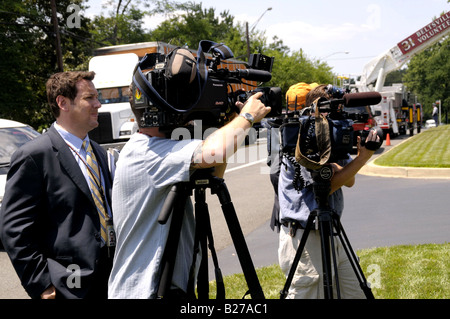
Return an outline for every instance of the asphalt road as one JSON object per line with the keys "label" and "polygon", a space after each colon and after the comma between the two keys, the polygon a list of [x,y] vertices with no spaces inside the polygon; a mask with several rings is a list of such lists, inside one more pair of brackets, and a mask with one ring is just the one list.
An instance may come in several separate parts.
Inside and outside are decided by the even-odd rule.
{"label": "asphalt road", "polygon": [[[450,187],[450,180],[429,179],[393,178],[358,175],[354,188],[344,189],[345,199],[345,207],[342,219],[343,226],[354,249],[405,244],[436,243],[450,242],[450,216],[448,212],[448,191]],[[232,158],[224,177],[239,220],[239,225],[245,235],[254,266],[257,268],[277,263],[278,234],[268,227],[273,203],[273,190],[269,178],[266,162],[266,142],[262,138],[256,144],[243,148]],[[212,224],[213,233],[220,266],[224,275],[242,272],[220,204],[217,196],[208,194],[207,198]],[[15,299],[28,298],[17,277],[5,252],[0,251],[0,299]],[[397,144],[408,136],[391,140],[392,146],[384,146],[376,154],[380,154]],[[215,278],[210,274],[210,280]]]}
{"label": "asphalt road", "polygon": [[[356,250],[367,248],[407,244],[440,243],[450,242],[450,218],[448,206],[448,191],[450,187],[450,181],[445,180],[390,178],[358,175],[354,188],[344,190],[345,202],[345,208],[341,222],[352,246]],[[257,268],[278,263],[277,251],[278,247],[278,234],[270,229],[269,222],[265,221],[262,226],[257,228],[246,236],[246,241],[255,267]],[[218,252],[219,263],[224,275],[242,272],[234,247],[231,245]],[[211,273],[209,278],[213,278]]]}
{"label": "asphalt road", "polygon": [[[345,206],[341,222],[352,246],[356,250],[367,248],[407,244],[438,243],[450,242],[450,218],[448,206],[450,179],[424,179],[379,177],[357,174],[355,186],[351,188],[344,188]],[[225,174],[225,179],[234,202],[252,259],[254,266],[257,268],[278,263],[277,251],[278,247],[278,234],[270,229],[269,223],[273,201],[273,195],[268,175],[257,173],[266,171],[265,163],[255,163],[250,167],[234,168],[232,172]],[[243,272],[235,248],[223,232],[223,228],[216,229],[213,221],[213,234],[221,239],[215,241],[218,252],[219,264],[224,275]],[[384,145],[373,155],[376,157],[409,138],[406,134],[391,140],[391,146]],[[215,215],[218,208],[211,208],[211,216]],[[210,278],[214,278],[210,261]],[[247,201],[244,195],[250,196]]]}

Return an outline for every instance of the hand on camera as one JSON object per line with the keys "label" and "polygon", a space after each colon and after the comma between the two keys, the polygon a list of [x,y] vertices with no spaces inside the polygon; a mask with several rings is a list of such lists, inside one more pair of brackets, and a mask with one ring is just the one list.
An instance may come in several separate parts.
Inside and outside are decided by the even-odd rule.
{"label": "hand on camera", "polygon": [[[365,138],[365,143],[361,143],[361,137],[358,136],[357,146],[358,150],[358,156],[364,156],[371,157],[376,150],[381,146],[381,142],[382,142],[380,138],[375,130],[370,130],[370,131],[366,139]],[[363,145],[360,144],[365,144]]]}
{"label": "hand on camera", "polygon": [[238,105],[238,103],[242,104],[241,102],[237,102],[236,105],[241,109],[241,113],[250,113],[254,118],[254,122],[259,122],[271,111],[271,107],[267,107],[258,99],[264,94],[261,92],[257,92],[257,93],[253,95],[242,105]]}

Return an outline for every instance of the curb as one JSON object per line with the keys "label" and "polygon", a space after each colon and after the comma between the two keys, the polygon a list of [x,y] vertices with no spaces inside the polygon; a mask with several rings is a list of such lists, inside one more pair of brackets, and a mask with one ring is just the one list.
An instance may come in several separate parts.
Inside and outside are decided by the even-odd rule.
{"label": "curb", "polygon": [[442,179],[450,179],[450,168],[430,168],[408,167],[394,167],[380,166],[373,163],[374,159],[369,162],[360,169],[359,173],[363,175],[389,177],[412,178]]}

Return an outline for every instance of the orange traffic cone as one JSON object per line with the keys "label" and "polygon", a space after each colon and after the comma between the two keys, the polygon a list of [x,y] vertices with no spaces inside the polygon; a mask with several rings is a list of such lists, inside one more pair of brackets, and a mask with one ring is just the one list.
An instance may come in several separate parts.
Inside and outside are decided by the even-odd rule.
{"label": "orange traffic cone", "polygon": [[390,136],[388,132],[386,136],[386,141],[385,145],[387,146],[391,146],[390,140]]}

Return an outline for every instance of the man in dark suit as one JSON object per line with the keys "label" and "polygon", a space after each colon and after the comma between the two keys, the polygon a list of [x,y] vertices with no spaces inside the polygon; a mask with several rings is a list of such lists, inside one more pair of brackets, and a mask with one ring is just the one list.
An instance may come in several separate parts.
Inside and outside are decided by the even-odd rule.
{"label": "man in dark suit", "polygon": [[[89,141],[88,132],[98,126],[97,115],[101,105],[98,99],[98,94],[92,81],[95,74],[91,72],[62,72],[54,75],[47,81],[47,97],[56,121],[46,133],[24,145],[13,155],[0,214],[0,229],[1,239],[24,288],[31,297],[47,299],[60,298],[107,298],[107,283],[112,263],[114,243],[105,240],[101,230],[109,234],[112,229],[112,216],[110,207],[112,179],[108,168],[106,152],[95,142]],[[91,168],[88,165],[88,152],[94,153],[100,175],[95,185],[89,182]],[[96,184],[99,196],[95,199],[93,188]],[[86,147],[84,142],[90,142],[93,151]]]}

